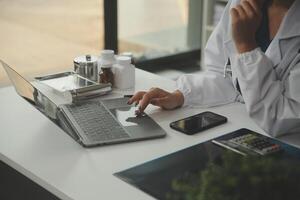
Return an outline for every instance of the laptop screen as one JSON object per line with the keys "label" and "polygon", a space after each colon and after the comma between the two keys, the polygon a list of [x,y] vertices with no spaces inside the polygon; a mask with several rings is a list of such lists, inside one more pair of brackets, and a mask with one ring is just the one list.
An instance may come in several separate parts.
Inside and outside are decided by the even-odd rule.
{"label": "laptop screen", "polygon": [[7,65],[7,64],[2,61],[0,61],[13,85],[18,94],[37,109],[49,118],[56,123],[57,115],[56,116],[57,111],[57,107],[47,96],[42,93],[37,89],[28,81],[25,79],[13,69]]}

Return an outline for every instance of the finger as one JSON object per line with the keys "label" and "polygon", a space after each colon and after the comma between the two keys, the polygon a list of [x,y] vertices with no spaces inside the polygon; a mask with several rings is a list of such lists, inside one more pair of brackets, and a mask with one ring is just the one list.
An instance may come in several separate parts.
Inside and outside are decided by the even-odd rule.
{"label": "finger", "polygon": [[138,92],[132,97],[128,100],[128,104],[131,104],[135,102],[139,102],[143,97],[146,93],[145,91],[141,91],[139,92]]}
{"label": "finger", "polygon": [[235,23],[239,17],[239,14],[236,8],[232,8],[230,12],[231,13],[232,23]]}
{"label": "finger", "polygon": [[144,112],[143,112],[139,110],[135,110],[135,114],[137,117],[142,116],[143,116]]}
{"label": "finger", "polygon": [[142,98],[142,96],[147,92],[141,91],[136,93],[128,100],[127,104],[128,102],[128,104],[132,104],[132,103],[137,101]]}
{"label": "finger", "polygon": [[244,9],[247,15],[247,16],[252,18],[252,17],[257,15],[257,12],[253,7],[248,1],[244,1],[240,4],[242,4],[242,6]]}
{"label": "finger", "polygon": [[264,1],[260,0],[246,0],[244,1],[248,1],[252,6],[258,13],[260,12],[262,7],[263,7]]}
{"label": "finger", "polygon": [[138,105],[140,101],[141,100],[136,100],[132,102],[129,102],[128,100],[127,104],[130,105],[134,104],[135,107],[138,106]]}
{"label": "finger", "polygon": [[236,9],[238,13],[240,18],[245,19],[247,15],[246,16],[246,11],[244,9],[242,5],[238,5],[237,4]]}
{"label": "finger", "polygon": [[261,12],[261,8],[256,1],[250,0],[246,0],[247,3],[249,3],[257,15]]}
{"label": "finger", "polygon": [[257,17],[261,17],[262,15],[262,6],[258,5],[258,3],[257,2],[248,0],[248,1],[251,6],[255,11],[255,13]]}
{"label": "finger", "polygon": [[152,99],[160,97],[159,96],[159,89],[154,89],[150,91],[144,95],[143,94],[143,98],[140,100],[139,109],[142,113],[143,112],[149,104]]}

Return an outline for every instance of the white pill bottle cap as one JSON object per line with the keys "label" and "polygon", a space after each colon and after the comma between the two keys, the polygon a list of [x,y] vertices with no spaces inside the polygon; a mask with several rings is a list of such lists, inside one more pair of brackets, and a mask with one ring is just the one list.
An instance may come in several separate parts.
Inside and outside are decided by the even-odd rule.
{"label": "white pill bottle cap", "polygon": [[127,56],[118,56],[117,59],[117,64],[124,66],[128,66],[131,65],[131,58]]}
{"label": "white pill bottle cap", "polygon": [[109,68],[114,64],[116,60],[115,59],[114,51],[112,50],[103,50],[101,51],[100,62],[101,68]]}

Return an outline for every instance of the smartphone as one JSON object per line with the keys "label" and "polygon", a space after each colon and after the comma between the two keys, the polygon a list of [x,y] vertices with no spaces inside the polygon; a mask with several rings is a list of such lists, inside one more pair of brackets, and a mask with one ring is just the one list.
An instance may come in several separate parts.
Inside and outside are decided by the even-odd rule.
{"label": "smartphone", "polygon": [[227,122],[227,118],[225,117],[212,112],[204,112],[199,114],[182,119],[174,122],[170,123],[170,127],[176,130],[186,134],[189,135],[193,135],[200,132],[219,125],[223,124]]}

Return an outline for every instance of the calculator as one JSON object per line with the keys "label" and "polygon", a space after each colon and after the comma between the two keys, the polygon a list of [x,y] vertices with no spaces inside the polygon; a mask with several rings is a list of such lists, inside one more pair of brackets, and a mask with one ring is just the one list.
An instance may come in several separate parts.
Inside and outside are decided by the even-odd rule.
{"label": "calculator", "polygon": [[247,133],[245,133],[241,135],[235,136],[229,139],[225,140],[214,140],[213,142],[218,145],[234,151],[243,155],[251,154],[255,154],[264,155],[272,154],[281,150],[281,146],[273,141],[269,138],[265,136],[259,135],[255,133],[251,132]]}

